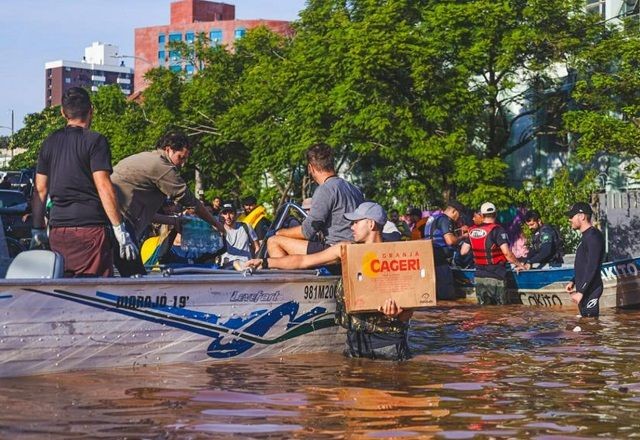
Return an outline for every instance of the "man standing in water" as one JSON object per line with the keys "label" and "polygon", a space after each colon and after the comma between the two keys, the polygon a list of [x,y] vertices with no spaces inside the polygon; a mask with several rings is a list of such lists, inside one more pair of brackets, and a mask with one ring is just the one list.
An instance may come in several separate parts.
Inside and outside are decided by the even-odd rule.
{"label": "man standing in water", "polygon": [[574,278],[566,286],[566,291],[571,294],[572,300],[578,304],[581,316],[586,317],[599,317],[599,299],[603,292],[603,284],[600,269],[604,259],[604,239],[602,233],[590,224],[593,212],[589,204],[582,202],[578,202],[566,213],[570,220],[572,228],[581,232],[582,236],[581,241],[576,251],[574,267],[575,273]]}
{"label": "man standing in water", "polygon": [[518,261],[509,248],[508,238],[505,229],[497,223],[497,210],[493,203],[487,202],[482,205],[480,210],[483,220],[482,224],[472,227],[469,232],[469,238],[470,244],[464,243],[461,248],[461,254],[465,255],[470,249],[473,254],[476,269],[475,278],[475,285],[477,300],[480,305],[492,304],[497,305],[508,305],[508,297],[506,285],[507,271],[506,262],[512,263],[518,271],[524,269],[523,265]]}
{"label": "man standing in water", "polygon": [[[403,309],[397,305],[393,299],[387,299],[377,312],[365,313],[347,314],[344,305],[344,299],[338,294],[337,303],[337,318],[341,326],[347,328],[347,341],[344,354],[349,357],[356,357],[404,361],[410,357],[408,342],[408,329],[412,311]],[[382,243],[382,231],[387,219],[385,211],[379,204],[372,202],[363,202],[352,212],[344,214],[344,218],[351,223],[353,238],[356,243]],[[275,258],[254,259],[247,262],[244,267],[286,269],[303,269],[338,263],[341,259],[341,245],[350,243],[344,242],[339,245],[329,247],[320,252],[304,255],[291,255]]]}

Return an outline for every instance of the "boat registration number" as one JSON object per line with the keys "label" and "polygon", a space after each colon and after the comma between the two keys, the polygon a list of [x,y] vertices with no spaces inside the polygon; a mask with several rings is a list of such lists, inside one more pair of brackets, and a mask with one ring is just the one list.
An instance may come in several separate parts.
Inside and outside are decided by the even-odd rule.
{"label": "boat registration number", "polygon": [[304,288],[304,299],[313,299],[311,300],[320,299],[331,299],[335,298],[336,289],[336,285],[306,285]]}

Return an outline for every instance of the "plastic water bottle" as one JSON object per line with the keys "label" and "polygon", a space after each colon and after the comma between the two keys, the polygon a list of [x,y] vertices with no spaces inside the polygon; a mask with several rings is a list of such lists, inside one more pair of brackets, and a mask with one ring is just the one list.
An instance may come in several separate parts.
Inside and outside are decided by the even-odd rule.
{"label": "plastic water bottle", "polygon": [[194,234],[194,230],[193,217],[189,216],[185,216],[182,224],[181,241],[181,246],[182,250],[186,252],[193,248],[195,240]]}
{"label": "plastic water bottle", "polygon": [[207,253],[214,253],[223,247],[222,238],[221,234],[205,221],[199,218],[191,216],[185,216],[185,220],[182,229],[182,235],[181,248],[185,251],[191,251],[200,255]]}

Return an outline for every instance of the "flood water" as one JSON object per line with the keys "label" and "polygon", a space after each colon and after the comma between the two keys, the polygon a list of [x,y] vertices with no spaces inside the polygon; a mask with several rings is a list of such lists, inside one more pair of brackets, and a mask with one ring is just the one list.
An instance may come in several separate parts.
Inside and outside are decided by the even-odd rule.
{"label": "flood water", "polygon": [[[345,359],[336,353],[209,364],[116,369],[0,380],[0,438],[126,438],[131,439],[272,438],[357,439],[404,438],[466,439],[471,438],[624,438],[640,436],[640,311],[607,312],[598,320],[579,320],[573,312],[516,306],[490,307],[467,306],[435,309],[412,320],[413,359],[404,363]],[[583,329],[579,332],[572,331],[577,324]]]}

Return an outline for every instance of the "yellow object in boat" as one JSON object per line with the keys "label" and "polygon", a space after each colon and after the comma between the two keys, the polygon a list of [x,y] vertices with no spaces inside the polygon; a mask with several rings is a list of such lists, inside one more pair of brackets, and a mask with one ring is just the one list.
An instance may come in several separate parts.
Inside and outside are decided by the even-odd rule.
{"label": "yellow object in boat", "polygon": [[248,215],[238,217],[238,221],[244,222],[246,224],[250,225],[254,230],[258,223],[262,218],[266,217],[266,209],[262,206],[258,206],[252,210]]}

